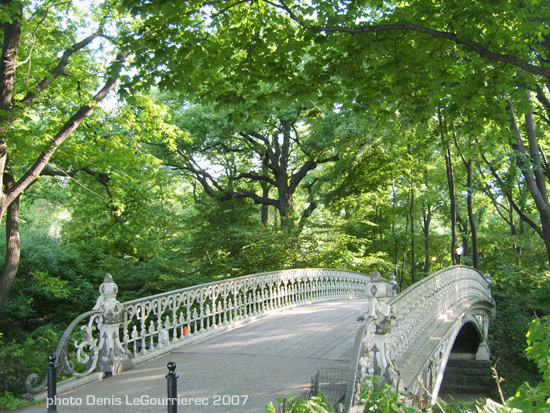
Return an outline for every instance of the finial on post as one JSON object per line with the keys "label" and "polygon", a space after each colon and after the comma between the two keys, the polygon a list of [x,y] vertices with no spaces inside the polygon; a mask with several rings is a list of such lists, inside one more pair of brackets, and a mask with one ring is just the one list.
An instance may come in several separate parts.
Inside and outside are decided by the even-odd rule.
{"label": "finial on post", "polygon": [[99,289],[100,294],[93,309],[101,312],[103,321],[99,327],[100,339],[98,344],[99,352],[97,371],[103,371],[107,376],[115,374],[132,366],[130,359],[131,356],[123,346],[120,340],[120,333],[119,329],[123,319],[123,307],[116,297],[118,291],[118,287],[113,280],[113,277],[107,273]]}
{"label": "finial on post", "polygon": [[378,298],[376,299],[386,298],[388,295],[388,286],[386,281],[382,279],[380,272],[374,271],[370,278],[371,280],[367,286],[366,295],[369,298]]}

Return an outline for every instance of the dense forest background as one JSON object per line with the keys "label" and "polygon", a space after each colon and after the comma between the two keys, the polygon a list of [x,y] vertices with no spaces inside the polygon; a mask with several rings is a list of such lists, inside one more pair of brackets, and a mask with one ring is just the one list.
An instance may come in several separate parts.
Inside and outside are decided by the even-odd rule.
{"label": "dense forest background", "polygon": [[534,385],[542,379],[538,368],[525,354],[525,335],[532,319],[550,314],[550,202],[548,197],[550,118],[550,3],[536,0],[446,1],[420,0],[409,2],[363,0],[294,2],[289,0],[187,1],[110,0],[105,2],[4,0],[0,4],[2,59],[0,70],[0,144],[2,244],[6,246],[0,278],[0,391],[21,392],[24,377],[41,365],[67,325],[77,315],[92,308],[105,273],[113,274],[122,301],[219,279],[286,268],[324,267],[366,272],[379,271],[387,278],[394,272],[402,288],[439,269],[458,263],[492,274],[498,309],[491,326],[492,351],[508,397],[526,380]]}

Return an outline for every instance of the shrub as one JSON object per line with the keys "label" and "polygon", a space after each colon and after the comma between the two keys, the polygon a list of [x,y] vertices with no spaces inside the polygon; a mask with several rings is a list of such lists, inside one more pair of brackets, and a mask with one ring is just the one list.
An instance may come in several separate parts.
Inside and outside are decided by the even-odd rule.
{"label": "shrub", "polygon": [[[288,399],[284,398],[278,398],[277,401],[279,403],[286,413],[307,413],[311,412],[320,413],[331,413],[335,412],[334,407],[330,404],[325,395],[322,393],[316,396],[312,396],[309,400],[299,399],[292,396]],[[270,413],[276,413],[277,411],[272,401],[266,407],[266,411]]]}
{"label": "shrub", "polygon": [[0,394],[7,392],[17,395],[21,395],[25,391],[24,386],[26,377],[32,373],[36,373],[41,377],[45,377],[47,364],[47,358],[50,353],[54,353],[61,335],[53,326],[48,325],[37,328],[31,335],[23,331],[11,331],[9,337],[0,337]]}

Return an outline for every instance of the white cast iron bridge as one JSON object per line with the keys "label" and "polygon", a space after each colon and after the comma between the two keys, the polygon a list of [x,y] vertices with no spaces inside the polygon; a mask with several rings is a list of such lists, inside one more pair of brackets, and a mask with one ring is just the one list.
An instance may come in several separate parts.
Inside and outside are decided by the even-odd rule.
{"label": "white cast iron bridge", "polygon": [[[339,400],[341,408],[350,411],[356,404],[361,385],[368,385],[371,378],[377,376],[398,390],[434,402],[438,396],[448,359],[454,357],[489,360],[487,340],[489,317],[496,307],[491,294],[491,278],[468,267],[454,266],[427,277],[399,293],[394,275],[385,281],[377,271],[370,275],[332,269],[298,269],[252,275],[195,286],[123,303],[116,301],[117,287],[110,275],[106,276],[96,304],[92,310],[76,318],[67,329],[56,351],[57,371],[73,377],[58,383],[58,395],[85,394],[87,390],[109,396],[115,406],[108,411],[140,411],[139,406],[125,407],[126,398],[115,391],[118,384],[132,387],[133,394],[139,394],[138,382],[143,390],[157,377],[159,397],[165,397],[166,386],[160,379],[166,372],[150,367],[157,359],[166,366],[166,357],[200,355],[203,368],[197,368],[212,380],[230,363],[243,364],[248,379],[237,379],[229,372],[215,394],[225,391],[228,403],[223,410],[201,410],[196,408],[192,411],[262,411],[266,403],[286,394],[268,394],[254,406],[234,406],[237,394],[230,394],[240,380],[242,389],[251,389],[263,382],[277,381],[277,367],[286,363],[287,377],[281,379],[287,384],[297,379],[300,363],[337,366],[340,372],[345,371],[345,387]],[[184,397],[193,382],[208,396],[208,384],[204,384],[197,378],[185,379],[186,364],[177,365],[184,381],[179,387],[178,397]],[[37,386],[38,376],[32,375],[27,380],[27,390],[37,398],[44,397],[45,380]],[[245,355],[265,358],[245,359]],[[156,411],[150,405],[144,411]],[[104,387],[96,389],[99,380]],[[166,407],[159,407],[157,411],[166,411]],[[311,381],[300,383],[307,387]]]}

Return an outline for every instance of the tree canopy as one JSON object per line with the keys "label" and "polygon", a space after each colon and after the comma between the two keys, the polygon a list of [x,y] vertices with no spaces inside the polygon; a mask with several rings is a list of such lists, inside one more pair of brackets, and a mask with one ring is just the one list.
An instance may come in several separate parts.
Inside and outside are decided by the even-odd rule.
{"label": "tree canopy", "polygon": [[548,196],[550,128],[550,2],[538,0],[443,1],[313,0],[308,2],[285,0],[187,0],[122,0],[94,2],[34,0],[3,0],[0,5],[2,60],[0,64],[0,208],[6,251],[0,276],[0,326],[66,321],[64,312],[50,309],[76,291],[84,298],[68,312],[77,313],[93,305],[94,291],[106,271],[115,275],[123,300],[221,278],[278,269],[309,266],[395,273],[403,287],[444,266],[463,263],[494,274],[497,295],[507,303],[522,302],[503,315],[499,345],[515,349],[509,339],[515,314],[546,314],[550,295],[545,285],[550,269],[550,201]]}

